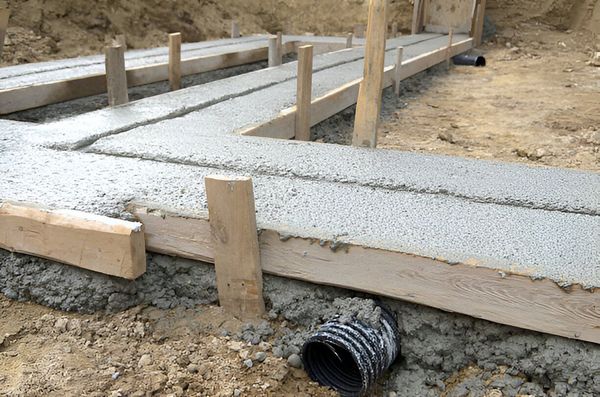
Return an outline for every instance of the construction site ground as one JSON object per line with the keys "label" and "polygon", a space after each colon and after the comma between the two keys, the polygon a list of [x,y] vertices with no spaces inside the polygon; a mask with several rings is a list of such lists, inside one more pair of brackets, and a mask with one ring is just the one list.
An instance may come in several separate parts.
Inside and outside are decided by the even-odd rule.
{"label": "construction site ground", "polygon": [[[536,2],[526,1],[521,5],[504,5],[499,0],[491,2],[492,18],[498,33],[479,49],[489,62],[486,68],[452,67],[449,72],[443,65],[404,82],[400,99],[386,92],[379,136],[379,147],[595,171],[600,171],[600,68],[589,63],[593,51],[600,51],[598,34],[584,28],[599,24],[599,5],[595,3],[595,19],[589,20],[577,14],[579,24],[573,26],[552,14],[541,15],[526,6]],[[334,393],[311,382],[304,372],[273,349],[285,334],[297,325],[281,316],[267,320],[269,332],[263,332],[260,344],[241,342],[239,336],[248,326],[225,313],[215,305],[169,309],[145,306],[114,314],[100,313],[89,315],[61,312],[34,304],[17,302],[0,295],[0,396],[147,396],[151,395],[250,396],[274,395],[329,396]],[[431,385],[443,396],[567,396],[571,379],[551,380],[549,388],[537,380],[524,377],[518,367],[490,365],[475,362],[453,371],[442,383]],[[100,52],[105,35],[87,46],[68,35],[58,42],[61,31],[54,29],[52,37],[42,37],[39,28],[45,23],[54,26],[53,20],[40,18],[27,22],[26,11],[43,2],[10,2],[22,6],[18,26],[9,28],[6,65]],[[353,108],[313,129],[319,141],[347,144],[352,136]],[[243,29],[259,32],[283,27],[259,13],[241,20]],[[181,29],[191,42],[224,34],[225,27],[211,26],[208,31],[190,30],[198,21],[194,20]],[[130,43],[139,46],[160,45],[163,38],[159,33],[167,27],[152,25],[148,39],[133,36]],[[384,380],[377,392],[382,395],[403,395],[393,381]],[[322,33],[343,33],[342,27],[327,32],[324,21],[304,29]],[[69,20],[69,12],[57,10],[69,23],[78,24],[80,19]],[[399,19],[407,29],[410,12],[406,11]],[[296,16],[291,27],[298,29],[304,20]],[[411,339],[411,326],[406,326],[403,337]],[[583,13],[589,8],[587,2],[579,2]],[[98,29],[109,23],[100,19]],[[408,0],[399,5],[409,10]],[[177,13],[179,21],[190,18]],[[176,24],[170,30],[182,28]]]}

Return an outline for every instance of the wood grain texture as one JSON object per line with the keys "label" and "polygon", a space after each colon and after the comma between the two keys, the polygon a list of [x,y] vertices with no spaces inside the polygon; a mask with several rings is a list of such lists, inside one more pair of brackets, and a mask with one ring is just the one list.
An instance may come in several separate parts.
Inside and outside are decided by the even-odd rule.
{"label": "wood grain texture", "polygon": [[365,49],[364,76],[363,81],[360,86],[355,118],[352,145],[355,146],[375,148],[377,144],[377,129],[381,106],[385,60],[385,51],[387,28],[387,16],[388,0],[370,0],[369,11],[368,30]]}
{"label": "wood grain texture", "polygon": [[452,47],[453,41],[454,31],[452,27],[449,28],[448,39],[448,44],[446,58],[446,65],[447,69],[450,69],[451,64],[452,52]]}
{"label": "wood grain texture", "polygon": [[353,40],[354,34],[352,33],[348,33],[346,36],[346,48],[353,48]]}
{"label": "wood grain texture", "polygon": [[169,41],[169,67],[168,69],[170,90],[173,91],[181,89],[181,46],[182,38],[181,33],[174,33],[168,35]]}
{"label": "wood grain texture", "polygon": [[423,19],[424,15],[424,2],[427,0],[414,0],[413,13],[411,30],[411,34],[417,34],[422,32],[424,23]]}
{"label": "wood grain texture", "polygon": [[6,32],[7,31],[10,14],[10,10],[8,9],[0,9],[0,60],[2,57],[2,55],[5,38]]}
{"label": "wood grain texture", "polygon": [[220,305],[233,314],[243,319],[260,317],[265,311],[262,288],[262,276],[255,213],[255,209],[252,179],[245,177],[233,177],[209,176],[205,179],[206,192],[209,212],[209,221],[214,251],[217,286]]}
{"label": "wood grain texture", "polygon": [[300,47],[298,53],[298,62],[297,85],[295,125],[295,140],[310,141],[311,113],[312,89],[313,61],[313,47],[309,45]]}
{"label": "wood grain texture", "polygon": [[[82,97],[100,94],[107,92],[106,74],[102,73],[72,79],[56,81],[9,89],[0,90],[0,114],[5,114],[69,100]],[[242,65],[266,60],[268,52],[266,47],[256,49],[183,59],[181,63],[182,76],[212,71],[224,68]],[[130,87],[168,80],[168,63],[159,63],[154,65],[131,68],[127,70],[127,82]],[[284,45],[284,49],[287,54],[295,51],[295,42],[289,42]]]}
{"label": "wood grain texture", "polygon": [[268,65],[269,67],[273,67],[280,66],[281,64],[281,59],[279,58],[278,41],[277,36],[271,36],[268,40]]}
{"label": "wood grain texture", "polygon": [[[362,79],[357,79],[333,90],[324,95],[313,100],[311,108],[311,127],[328,118],[353,105],[357,102],[359,87]],[[444,61],[447,56],[447,48],[440,48],[411,59],[403,63],[399,71],[399,78],[396,74],[395,65],[384,68],[384,88],[392,86],[396,80],[401,81]],[[282,139],[292,139],[295,133],[294,124],[296,108],[292,107],[282,111],[277,117],[265,123],[250,126],[236,132],[241,135],[268,137]],[[458,55],[472,48],[474,40],[469,38],[453,44],[451,51],[452,56]]]}
{"label": "wood grain texture", "polygon": [[475,46],[479,46],[482,44],[483,40],[484,21],[485,17],[486,0],[480,0],[480,1],[477,7],[477,16],[476,27],[474,36],[475,42]]}
{"label": "wood grain texture", "polygon": [[120,46],[106,47],[106,75],[108,98],[109,106],[118,106],[129,102],[127,80],[124,57],[124,49]]}
{"label": "wood grain texture", "polygon": [[22,204],[2,203],[0,207],[0,247],[7,250],[41,257],[98,272],[128,279],[134,279],[142,275],[146,269],[144,233],[141,223],[131,222],[74,211],[46,210]]}
{"label": "wood grain texture", "polygon": [[[449,265],[443,262],[396,252],[351,245],[342,245],[320,244],[319,239],[289,238],[283,239],[277,231],[263,230],[259,237],[260,254],[263,272],[279,276],[356,290],[425,305],[452,312],[456,312],[499,323],[600,344],[600,293],[586,291],[577,286],[564,290],[549,280],[533,281],[526,276],[496,271],[492,269],[467,265]],[[182,245],[198,250],[198,260],[205,260],[205,246],[210,244],[209,224],[207,220],[185,218],[178,220],[175,214],[162,214],[163,222],[173,225],[167,228],[161,227],[160,231],[177,229],[177,234],[185,236],[187,230],[206,242],[190,245],[184,236]],[[147,250],[177,255],[178,238],[174,236],[161,236]],[[152,224],[146,224],[147,233],[155,234]],[[194,252],[186,249],[188,258],[194,259]],[[202,228],[206,229],[202,234],[197,231]],[[163,246],[162,241],[169,243]]]}

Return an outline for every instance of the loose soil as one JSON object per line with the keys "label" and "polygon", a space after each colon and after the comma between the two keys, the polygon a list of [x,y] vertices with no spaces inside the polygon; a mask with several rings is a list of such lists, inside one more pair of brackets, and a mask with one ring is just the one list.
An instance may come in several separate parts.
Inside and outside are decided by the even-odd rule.
{"label": "loose soil", "polygon": [[[442,66],[404,83],[400,99],[387,92],[379,139],[379,147],[600,171],[600,68],[588,65],[592,52],[600,50],[600,0],[488,0],[488,14],[498,29],[498,35],[481,48],[488,60],[487,68],[453,67],[447,72]],[[260,345],[244,345],[236,336],[244,325],[214,306],[167,310],[142,306],[117,314],[84,315],[59,312],[33,304],[14,302],[0,296],[0,396],[145,396],[149,395],[248,396],[274,395],[327,396],[335,394],[310,382],[302,370],[290,367],[285,360],[274,356],[269,344],[284,325],[278,320],[269,321],[276,333]],[[292,33],[341,34],[366,21],[366,0],[276,0],[220,1],[176,0],[167,3],[156,0],[100,0],[91,5],[85,0],[10,0],[6,2],[13,11],[1,66],[99,53],[117,34],[126,34],[129,48],[141,48],[166,45],[166,32],[181,31],[187,42],[228,36],[230,19],[239,19],[243,34],[282,31]],[[352,109],[316,128],[317,132],[328,126],[328,134],[316,133],[320,141],[347,143],[352,117]],[[447,379],[445,396],[456,395],[453,390],[483,370],[472,365]],[[391,1],[392,15],[407,32],[411,15],[409,0]],[[485,397],[503,396],[491,380],[486,387]],[[258,352],[267,353],[263,363],[254,358]],[[504,368],[498,368],[491,378],[503,375]],[[254,362],[250,369],[243,362],[249,358]]]}

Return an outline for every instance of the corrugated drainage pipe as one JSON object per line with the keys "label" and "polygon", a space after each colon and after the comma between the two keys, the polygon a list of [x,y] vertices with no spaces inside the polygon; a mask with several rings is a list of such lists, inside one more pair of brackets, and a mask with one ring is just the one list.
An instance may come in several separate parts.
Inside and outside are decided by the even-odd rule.
{"label": "corrugated drainage pipe", "polygon": [[482,67],[486,66],[486,60],[484,56],[470,55],[463,54],[453,57],[453,63],[456,65],[464,65],[471,66]]}
{"label": "corrugated drainage pipe", "polygon": [[341,396],[364,396],[395,360],[400,348],[400,337],[395,318],[388,310],[382,308],[379,329],[356,320],[345,323],[339,322],[339,317],[329,321],[325,324],[312,336],[304,343],[302,357],[306,372],[312,379],[325,386],[329,386],[339,392]]}

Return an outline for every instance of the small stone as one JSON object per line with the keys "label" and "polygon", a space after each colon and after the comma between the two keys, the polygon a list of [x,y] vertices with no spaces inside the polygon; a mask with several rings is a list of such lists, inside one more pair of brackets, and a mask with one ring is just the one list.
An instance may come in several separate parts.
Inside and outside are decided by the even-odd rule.
{"label": "small stone", "polygon": [[302,368],[303,365],[300,356],[297,354],[293,354],[288,357],[287,361],[290,366],[294,368]]}
{"label": "small stone", "polygon": [[199,372],[198,366],[194,364],[189,364],[187,367],[187,371],[194,374]]}
{"label": "small stone", "polygon": [[261,363],[265,361],[267,357],[267,354],[264,352],[257,352],[255,355],[255,360]]}
{"label": "small stone", "polygon": [[238,397],[241,396],[242,392],[240,389],[234,389],[233,394],[234,397]]}
{"label": "small stone", "polygon": [[111,377],[113,380],[117,380],[119,378],[120,374],[120,372],[114,372],[111,376]]}
{"label": "small stone", "polygon": [[392,391],[388,393],[388,397],[397,397],[397,393],[393,391]]}
{"label": "small stone", "polygon": [[244,344],[243,342],[237,341],[231,341],[227,343],[228,348],[234,351],[238,352],[243,348]]}
{"label": "small stone", "polygon": [[600,52],[595,52],[593,55],[591,60],[590,63],[591,66],[600,67]]}
{"label": "small stone", "polygon": [[441,140],[452,144],[456,142],[455,138],[454,138],[453,134],[447,131],[442,131],[438,133],[438,138]]}
{"label": "small stone", "polygon": [[529,153],[527,157],[531,160],[538,160],[547,155],[547,151],[546,150],[542,148],[539,148],[533,151],[534,152]]}
{"label": "small stone", "polygon": [[60,319],[56,320],[54,327],[57,331],[62,332],[66,332],[68,323],[68,319],[66,318],[58,318]]}
{"label": "small stone", "polygon": [[138,366],[141,367],[145,367],[151,365],[153,362],[151,355],[147,354],[143,354],[145,355],[142,355],[138,362]]}
{"label": "small stone", "polygon": [[252,368],[253,366],[253,361],[251,359],[247,359],[243,361],[243,364],[248,368]]}
{"label": "small stone", "polygon": [[279,358],[283,357],[284,353],[284,351],[282,347],[281,346],[277,346],[275,347],[274,347],[272,351],[273,351],[274,356]]}
{"label": "small stone", "polygon": [[258,346],[262,351],[270,351],[272,347],[272,345],[270,343],[266,342],[260,342]]}

